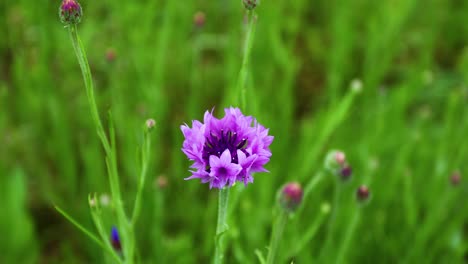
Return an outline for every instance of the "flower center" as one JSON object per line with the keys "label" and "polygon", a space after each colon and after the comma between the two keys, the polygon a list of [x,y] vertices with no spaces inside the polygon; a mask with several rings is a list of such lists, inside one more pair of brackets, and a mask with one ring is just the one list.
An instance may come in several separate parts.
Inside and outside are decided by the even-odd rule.
{"label": "flower center", "polygon": [[[214,133],[211,131],[209,136],[206,139],[203,149],[202,157],[205,162],[205,164],[209,165],[209,156],[214,155],[220,157],[223,152],[227,149],[230,151],[232,163],[238,164],[237,150],[240,150],[245,153],[246,156],[250,156],[245,149],[247,145],[247,139],[243,138],[238,138],[238,134],[235,132],[229,131],[226,133],[222,129],[219,134]],[[209,171],[209,167],[207,167],[207,171]]]}

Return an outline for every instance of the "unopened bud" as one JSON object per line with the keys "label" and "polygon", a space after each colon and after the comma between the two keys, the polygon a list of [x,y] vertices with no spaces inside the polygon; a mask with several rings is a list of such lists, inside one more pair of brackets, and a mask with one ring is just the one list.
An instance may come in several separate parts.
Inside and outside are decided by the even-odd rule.
{"label": "unopened bud", "polygon": [[195,13],[193,18],[193,22],[196,27],[203,27],[206,21],[206,16],[204,12],[200,11],[199,11]]}
{"label": "unopened bud", "polygon": [[453,173],[450,178],[450,181],[453,186],[458,186],[460,184],[461,180],[461,175],[459,171],[457,171]]}
{"label": "unopened bud", "polygon": [[114,250],[120,252],[122,248],[119,234],[117,229],[114,225],[111,230],[111,236],[110,238],[111,244]]}
{"label": "unopened bud", "polygon": [[164,189],[166,188],[168,184],[168,181],[166,177],[167,176],[161,175],[157,177],[155,183],[156,187],[160,189]]}
{"label": "unopened bud", "polygon": [[279,199],[279,201],[282,208],[288,212],[294,212],[298,207],[301,203],[303,196],[303,190],[300,184],[296,182],[292,182],[287,184],[282,188]]}
{"label": "unopened bud", "polygon": [[146,122],[146,126],[148,129],[149,130],[153,129],[156,124],[156,121],[153,119],[148,119]]}
{"label": "unopened bud", "polygon": [[340,171],[340,175],[342,180],[346,180],[350,179],[350,178],[352,174],[352,170],[351,166],[350,166],[347,164],[343,166]]}
{"label": "unopened bud", "polygon": [[325,159],[325,168],[332,172],[332,173],[336,173],[336,171],[339,171],[345,164],[346,160],[346,156],[344,152],[339,150],[330,150]]}
{"label": "unopened bud", "polygon": [[260,0],[243,0],[244,7],[248,10],[252,10],[258,5],[259,1]]}
{"label": "unopened bud", "polygon": [[115,49],[111,48],[108,48],[105,55],[106,59],[109,63],[111,63],[115,60],[116,56],[116,52]]}
{"label": "unopened bud", "polygon": [[369,199],[370,193],[370,192],[367,186],[363,185],[362,185],[357,189],[356,196],[358,201],[363,202],[367,201]]}
{"label": "unopened bud", "polygon": [[59,9],[59,15],[62,23],[63,23],[67,25],[73,25],[77,24],[81,21],[82,13],[82,9],[79,3],[75,0],[63,0],[61,5]]}
{"label": "unopened bud", "polygon": [[99,198],[100,202],[101,205],[105,207],[109,206],[110,204],[110,198],[108,194],[101,194]]}
{"label": "unopened bud", "polygon": [[94,197],[90,197],[89,200],[89,206],[93,208],[97,206],[97,203],[95,198]]}

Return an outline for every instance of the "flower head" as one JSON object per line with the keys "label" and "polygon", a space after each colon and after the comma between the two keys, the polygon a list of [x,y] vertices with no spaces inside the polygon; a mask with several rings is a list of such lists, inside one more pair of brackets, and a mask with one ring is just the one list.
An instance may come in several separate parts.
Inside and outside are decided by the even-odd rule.
{"label": "flower head", "polygon": [[192,170],[192,176],[185,180],[197,178],[203,183],[209,183],[210,188],[223,188],[226,186],[232,186],[237,180],[246,184],[253,181],[252,173],[266,171],[263,166],[269,161],[271,154],[269,147],[273,140],[273,136],[268,136],[268,130],[257,122],[252,116],[244,116],[238,108],[225,108],[225,115],[221,120],[214,117],[211,112],[206,111],[203,124],[196,120],[192,122],[192,129],[187,125],[182,125],[181,129],[185,138],[182,150],[189,159],[193,161]]}
{"label": "flower head", "polygon": [[358,201],[363,202],[368,201],[370,195],[370,191],[368,187],[365,185],[360,185],[356,192],[356,196]]}
{"label": "flower head", "polygon": [[63,23],[67,25],[71,25],[78,24],[81,20],[82,14],[82,10],[80,5],[77,1],[73,0],[63,0],[61,5],[59,9],[59,15],[62,22]]}
{"label": "flower head", "polygon": [[258,5],[259,1],[260,0],[243,0],[244,7],[248,10],[252,10]]}
{"label": "flower head", "polygon": [[110,237],[112,247],[117,251],[121,251],[121,245],[120,236],[119,236],[117,228],[114,225],[111,230],[111,239]]}
{"label": "flower head", "polygon": [[300,184],[296,182],[292,182],[287,184],[282,188],[279,198],[279,200],[280,204],[283,209],[289,212],[293,212],[297,209],[301,202],[303,197],[303,190]]}

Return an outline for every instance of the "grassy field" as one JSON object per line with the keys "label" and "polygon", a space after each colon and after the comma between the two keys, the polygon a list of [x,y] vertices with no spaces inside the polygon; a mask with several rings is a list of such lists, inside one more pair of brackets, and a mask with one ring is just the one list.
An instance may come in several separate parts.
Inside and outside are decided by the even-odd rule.
{"label": "grassy field", "polygon": [[[242,68],[249,20],[241,0],[154,1],[81,1],[83,19],[77,26],[91,69],[99,114],[107,134],[112,137],[111,120],[115,129],[115,159],[123,206],[111,195],[105,150],[102,146],[92,118],[82,74],[68,32],[58,17],[60,1],[32,0],[1,0],[0,10],[0,263],[116,263],[114,256],[91,240],[54,208],[59,207],[98,237],[101,229],[110,240],[111,226],[122,228],[119,207],[131,216],[138,189],[142,167],[139,151],[150,143],[146,181],[141,193],[141,213],[129,233],[134,233],[136,263],[209,263],[214,255],[218,191],[195,180],[188,181],[190,162],[181,150],[184,137],[179,126],[203,119],[205,111],[214,109],[214,114],[221,118],[225,107],[241,107],[244,114],[254,116],[274,137],[267,173],[256,173],[252,185],[237,184],[231,188],[227,220],[229,228],[224,234],[225,263],[260,263],[267,256],[273,224],[281,215],[276,194],[285,183],[297,181],[305,188],[302,204],[287,220],[276,254],[276,263],[468,263],[468,257],[468,26],[468,0],[326,0],[262,1],[255,10],[254,31],[248,64]],[[324,158],[333,148],[344,151],[353,172],[350,180],[343,183],[325,169]],[[364,204],[355,200],[355,192],[360,185],[368,185],[372,197]],[[99,212],[89,207],[88,194],[94,194],[101,207]],[[150,134],[143,132],[148,117],[157,122]],[[245,85],[245,102],[239,99],[239,81]],[[116,252],[122,263],[134,263],[121,252]],[[96,228],[92,218],[95,214],[101,219],[102,229]],[[121,241],[124,248],[130,243],[128,238]]]}

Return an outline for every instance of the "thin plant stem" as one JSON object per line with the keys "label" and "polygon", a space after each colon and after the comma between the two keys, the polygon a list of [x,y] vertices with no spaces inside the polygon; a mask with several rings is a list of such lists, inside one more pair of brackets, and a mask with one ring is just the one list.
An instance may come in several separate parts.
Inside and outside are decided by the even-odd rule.
{"label": "thin plant stem", "polygon": [[94,87],[92,77],[85,50],[80,39],[78,34],[76,25],[69,25],[68,28],[69,35],[71,39],[75,53],[77,57],[82,73],[85,84],[86,92],[91,112],[92,118],[97,130],[97,133],[105,150],[108,154],[111,150],[109,141],[106,135],[101,121],[96,103],[94,92]]}
{"label": "thin plant stem", "polygon": [[224,233],[228,230],[227,220],[228,208],[229,194],[230,188],[224,188],[219,190],[218,213],[216,233],[215,240],[215,246],[214,263],[219,264],[223,263],[224,252],[223,238]]}
{"label": "thin plant stem", "polygon": [[76,25],[69,25],[68,30],[71,41],[81,69],[85,85],[87,97],[92,117],[93,122],[97,130],[97,134],[100,139],[106,154],[106,162],[109,178],[109,182],[119,224],[119,228],[122,237],[126,263],[133,263],[134,243],[132,231],[127,219],[121,197],[117,165],[117,160],[115,136],[114,127],[112,123],[112,117],[109,118],[110,122],[109,131],[110,139],[107,137],[99,115],[94,93],[94,87],[91,72],[84,47],[79,37]]}
{"label": "thin plant stem", "polygon": [[275,263],[274,261],[277,254],[278,247],[282,237],[284,229],[285,226],[289,217],[289,213],[284,210],[281,210],[274,224],[271,238],[266,262],[267,264],[271,264]]}
{"label": "thin plant stem", "polygon": [[328,252],[330,247],[333,242],[335,233],[337,216],[339,211],[340,199],[341,194],[342,190],[342,184],[343,183],[339,182],[339,179],[335,179],[335,188],[333,205],[332,209],[333,211],[330,220],[328,224],[327,235],[325,242],[320,255],[320,259],[323,257],[328,255]]}
{"label": "thin plant stem", "polygon": [[146,177],[148,168],[150,154],[150,150],[151,140],[149,134],[149,130],[145,127],[143,143],[141,149],[141,169],[138,188],[135,200],[133,212],[131,220],[133,226],[134,226],[140,213],[141,207],[141,200]]}
{"label": "thin plant stem", "polygon": [[254,39],[257,20],[257,16],[253,10],[248,12],[248,26],[243,47],[243,56],[241,68],[239,74],[238,81],[237,85],[238,97],[239,98],[237,103],[240,103],[240,106],[243,110],[246,106],[246,96],[247,90],[246,85],[249,65],[250,59],[250,55]]}
{"label": "thin plant stem", "polygon": [[360,218],[362,208],[358,208],[355,212],[352,220],[350,225],[348,227],[344,238],[342,244],[339,249],[337,256],[337,259],[335,263],[340,264],[341,262],[342,264],[345,257],[354,233]]}
{"label": "thin plant stem", "polygon": [[107,247],[106,246],[102,241],[91,232],[81,225],[74,219],[59,207],[58,206],[54,206],[57,211],[75,226],[92,240],[96,243],[103,249],[107,251],[118,263],[122,263],[122,261],[118,255],[112,250]]}
{"label": "thin plant stem", "polygon": [[328,213],[327,211],[321,210],[320,214],[319,215],[303,234],[301,238],[294,248],[290,254],[291,255],[296,255],[310,242],[317,232],[322,224],[325,218],[325,217]]}

